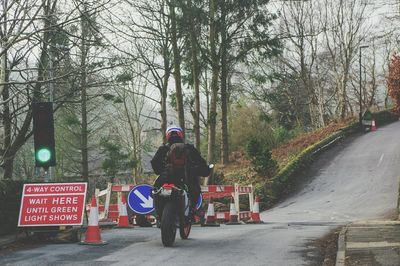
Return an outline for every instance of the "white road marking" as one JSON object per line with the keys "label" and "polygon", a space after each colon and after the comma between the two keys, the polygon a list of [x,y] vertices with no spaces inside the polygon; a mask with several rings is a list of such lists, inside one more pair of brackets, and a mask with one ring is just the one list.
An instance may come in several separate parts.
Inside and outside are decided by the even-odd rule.
{"label": "white road marking", "polygon": [[348,242],[346,243],[346,247],[350,249],[373,248],[379,248],[400,247],[400,243],[391,243],[386,241],[382,241],[380,242]]}
{"label": "white road marking", "polygon": [[379,167],[382,161],[383,161],[384,155],[383,153],[380,158],[377,166]]}

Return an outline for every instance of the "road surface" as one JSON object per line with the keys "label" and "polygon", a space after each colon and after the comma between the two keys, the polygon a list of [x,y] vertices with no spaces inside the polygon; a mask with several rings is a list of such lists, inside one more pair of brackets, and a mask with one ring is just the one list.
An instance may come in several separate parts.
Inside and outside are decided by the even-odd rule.
{"label": "road surface", "polygon": [[222,226],[218,228],[208,228],[194,227],[189,240],[178,240],[173,248],[164,248],[161,243],[159,230],[155,228],[115,229],[103,232],[102,239],[109,241],[108,245],[101,247],[84,246],[75,244],[54,244],[10,253],[0,257],[0,265],[179,265],[314,265],[317,254],[310,242],[322,236],[338,226],[352,221],[381,218],[396,209],[400,170],[400,121],[372,132],[348,139],[323,154],[305,175],[307,181],[299,192],[272,209],[262,213],[261,217],[267,223],[259,225]]}

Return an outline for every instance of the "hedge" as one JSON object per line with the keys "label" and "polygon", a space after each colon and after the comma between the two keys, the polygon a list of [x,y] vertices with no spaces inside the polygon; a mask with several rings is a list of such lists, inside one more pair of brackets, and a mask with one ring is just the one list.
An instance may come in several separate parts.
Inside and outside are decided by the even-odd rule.
{"label": "hedge", "polygon": [[0,181],[0,216],[1,222],[0,231],[0,235],[13,234],[17,232],[18,228],[18,222],[20,207],[21,200],[23,189],[23,185],[27,183],[43,183],[43,180],[36,180],[32,179],[28,180],[19,180],[5,179]]}
{"label": "hedge", "polygon": [[23,186],[24,182],[23,181],[7,180],[0,180],[0,218],[1,220],[0,235],[11,234],[16,232],[17,228],[19,212],[22,193]]}
{"label": "hedge", "polygon": [[399,120],[399,115],[387,110],[386,110],[378,112],[372,114],[375,119],[375,123],[376,121],[377,126],[383,125],[394,122]]}
{"label": "hedge", "polygon": [[[274,177],[261,184],[256,184],[255,189],[256,195],[260,195],[261,201],[269,206],[275,204],[294,190],[298,181],[297,176],[301,176],[301,172],[311,164],[318,156],[321,152],[333,146],[342,139],[359,130],[359,122],[354,122],[341,130],[305,149],[276,174]],[[381,125],[400,120],[396,114],[386,110],[379,112],[373,114],[377,125]]]}

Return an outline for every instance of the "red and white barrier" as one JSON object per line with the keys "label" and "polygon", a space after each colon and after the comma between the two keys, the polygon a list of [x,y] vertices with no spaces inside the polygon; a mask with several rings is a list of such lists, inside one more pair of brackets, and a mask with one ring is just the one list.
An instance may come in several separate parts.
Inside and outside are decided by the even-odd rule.
{"label": "red and white barrier", "polygon": [[229,212],[215,212],[215,216],[217,220],[217,221],[222,222],[229,221]]}
{"label": "red and white barrier", "polygon": [[[243,186],[236,184],[234,185],[216,185],[202,186],[201,189],[203,199],[214,199],[228,197],[232,197],[234,200],[235,208],[238,215],[238,221],[245,221],[251,219],[250,213],[253,209],[254,203],[253,186]],[[121,203],[121,194],[124,192],[128,192],[135,186],[132,184],[115,184],[109,183],[106,189],[101,191],[97,188],[95,193],[97,201],[101,197],[105,196],[104,206],[100,206],[99,210],[100,212],[99,218],[103,221],[105,220],[117,222],[120,215],[119,206]],[[249,199],[250,210],[240,210],[239,200],[241,195],[248,195]],[[215,212],[215,218],[219,221],[224,221],[226,222],[230,220],[229,212]],[[118,204],[110,204],[111,196],[112,192],[118,192]]]}
{"label": "red and white barrier", "polygon": [[135,186],[132,184],[113,184],[111,190],[113,192],[128,192]]}
{"label": "red and white barrier", "polygon": [[[250,214],[252,210],[254,204],[253,187],[251,186],[243,186],[236,184],[234,185],[213,185],[205,186],[201,187],[203,199],[221,198],[228,197],[233,197],[234,201],[235,208],[238,214],[238,220],[247,220],[251,218]],[[250,211],[240,211],[240,195],[248,195],[249,199]],[[216,219],[219,221],[230,221],[229,215],[230,217],[229,212],[216,212]]]}
{"label": "red and white barrier", "polygon": [[[118,221],[119,217],[119,210],[118,210],[121,199],[121,196],[122,192],[128,192],[135,186],[132,184],[116,184],[108,183],[106,189],[101,191],[98,189],[95,190],[95,194],[96,196],[97,202],[99,202],[99,198],[105,196],[104,207],[102,205],[99,211],[99,216],[100,220],[110,220],[115,222]],[[118,197],[117,195],[118,200],[117,204],[110,204],[111,196],[112,192],[118,192]]]}
{"label": "red and white barrier", "polygon": [[[253,205],[254,193],[253,187],[252,185],[248,186],[241,186],[235,183],[234,188],[235,186],[235,191],[233,196],[236,210],[239,214],[239,221],[245,221],[249,219],[250,219],[249,214],[252,210]],[[248,195],[250,211],[241,211],[240,208],[240,196],[242,195]]]}
{"label": "red and white barrier", "polygon": [[243,211],[245,212],[240,212],[239,215],[240,220],[247,220],[251,219],[251,212],[249,211]]}

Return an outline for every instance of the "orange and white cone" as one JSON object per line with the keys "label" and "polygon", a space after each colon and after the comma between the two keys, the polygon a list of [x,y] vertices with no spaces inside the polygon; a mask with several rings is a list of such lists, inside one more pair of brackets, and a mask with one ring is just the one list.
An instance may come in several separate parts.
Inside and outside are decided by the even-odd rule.
{"label": "orange and white cone", "polygon": [[210,199],[206,216],[206,220],[203,226],[220,226],[220,225],[216,223],[216,220],[214,208],[214,204],[212,198],[210,198]]}
{"label": "orange and white cone", "polygon": [[91,245],[103,245],[107,244],[107,242],[101,240],[99,224],[99,221],[98,208],[95,196],[93,196],[91,202],[90,212],[88,222],[88,226],[86,231],[85,240],[80,242],[80,244]]}
{"label": "orange and white cone", "polygon": [[238,220],[238,213],[237,213],[233,199],[232,197],[231,200],[230,205],[229,222],[225,224],[230,225],[236,225],[241,224]]}
{"label": "orange and white cone", "polygon": [[251,213],[251,219],[245,223],[256,224],[263,223],[260,218],[259,207],[259,198],[258,195],[255,199],[255,200],[252,212]]}
{"label": "orange and white cone", "polygon": [[371,131],[376,131],[377,129],[376,124],[374,118],[372,121],[371,127]]}
{"label": "orange and white cone", "polygon": [[127,211],[127,205],[126,200],[124,194],[121,193],[121,202],[118,207],[119,211],[119,217],[118,224],[116,228],[133,228],[133,226],[129,224],[129,221]]}

